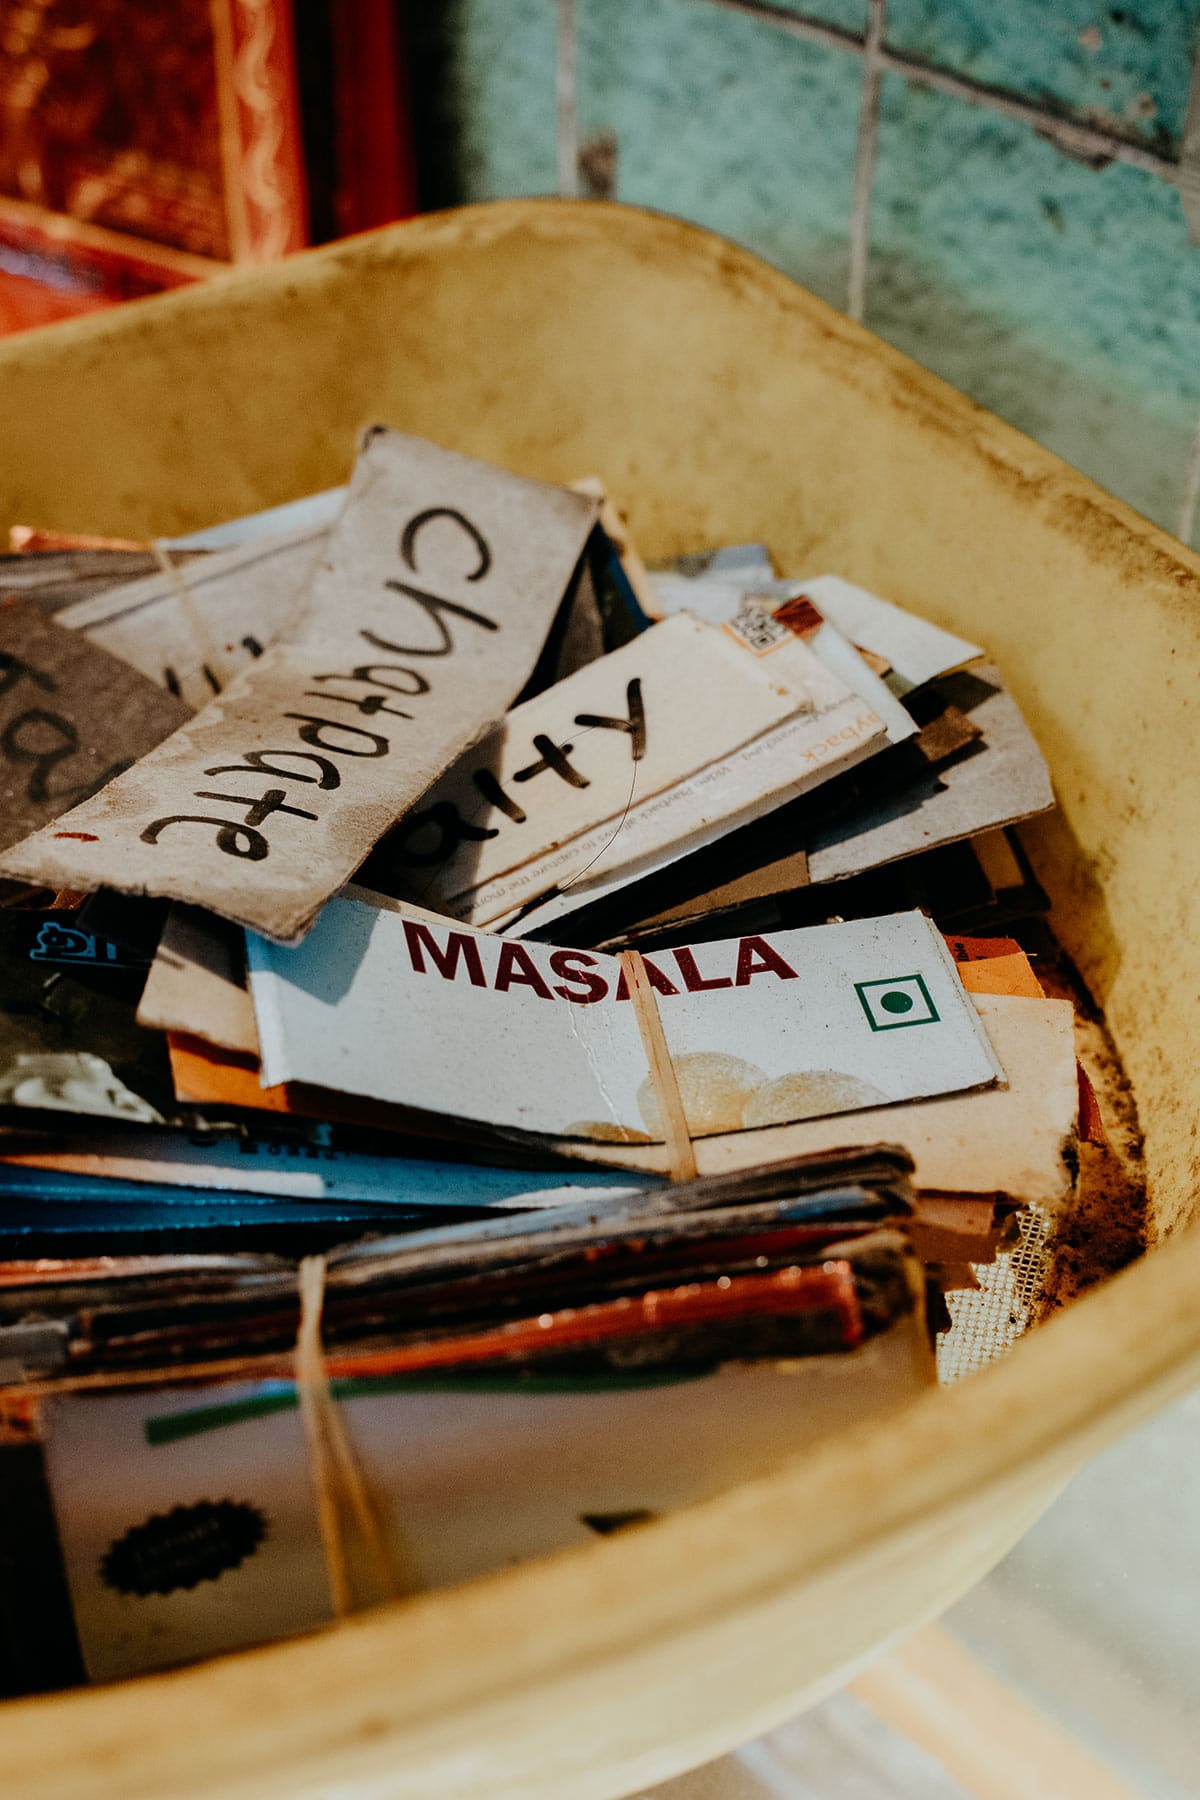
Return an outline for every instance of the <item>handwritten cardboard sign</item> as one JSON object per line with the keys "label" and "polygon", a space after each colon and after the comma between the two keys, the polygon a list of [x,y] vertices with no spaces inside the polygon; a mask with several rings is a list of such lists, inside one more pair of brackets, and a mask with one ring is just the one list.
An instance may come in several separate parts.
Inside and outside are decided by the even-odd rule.
{"label": "handwritten cardboard sign", "polygon": [[[525,936],[545,931],[561,917],[610,901],[623,887],[659,878],[674,865],[761,819],[883,749],[917,738],[917,723],[873,665],[888,668],[887,660],[854,645],[806,598],[772,577],[769,560],[755,587],[740,591],[759,564],[752,557],[743,570],[737,559],[733,586],[724,574],[665,577],[669,623],[694,594],[701,603],[701,616],[759,661],[765,673],[807,695],[811,705],[648,806],[631,806],[616,832],[593,831],[544,859],[531,859],[494,887],[479,886],[471,896],[469,909],[442,896],[438,904],[453,915]],[[702,738],[721,703],[698,692],[691,730]],[[504,911],[495,903],[506,896],[511,904]],[[805,871],[787,885],[804,885]],[[879,600],[884,613],[898,611]]]}
{"label": "handwritten cardboard sign", "polygon": [[643,871],[648,861],[672,860],[880,748],[885,741],[883,721],[794,636],[771,657],[759,655],[740,638],[680,614],[511,713],[499,730],[450,770],[388,838],[380,862],[423,902],[474,924],[492,924],[548,894],[553,898],[535,915],[540,925],[590,898],[601,879],[615,886]]}
{"label": "handwritten cardboard sign", "polygon": [[5,848],[83,802],[186,721],[191,709],[117,658],[94,648],[63,628],[34,601],[10,599],[0,604],[0,848]]}
{"label": "handwritten cardboard sign", "polygon": [[[444,776],[391,836],[390,852],[427,904],[453,903],[606,822],[615,820],[744,744],[797,710],[800,702],[783,683],[771,679],[758,661],[709,626],[683,615],[660,625],[511,712],[500,727]],[[504,909],[504,896],[483,915]]]}
{"label": "handwritten cardboard sign", "polygon": [[[550,948],[338,898],[302,945],[288,950],[251,936],[247,952],[266,1083],[304,1082],[389,1103],[532,1132],[647,1143],[663,1137],[658,1100],[619,959],[598,953]],[[942,939],[924,915],[911,913],[669,950],[646,960],[690,1130],[695,1135],[763,1126],[977,1087],[1004,1077]]]}
{"label": "handwritten cardboard sign", "polygon": [[44,830],[0,858],[0,872],[51,885],[155,894],[195,904],[284,941],[302,934],[393,821],[415,802],[445,766],[498,720],[530,674],[594,523],[596,501],[497,469],[381,428],[368,434],[347,500],[313,577],[294,639],[265,651],[181,730],[80,809],[71,839]]}

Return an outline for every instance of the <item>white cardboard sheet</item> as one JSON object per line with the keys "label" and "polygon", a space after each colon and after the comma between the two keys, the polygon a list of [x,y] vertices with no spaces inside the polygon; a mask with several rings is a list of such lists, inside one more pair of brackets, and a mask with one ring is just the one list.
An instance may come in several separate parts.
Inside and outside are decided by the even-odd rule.
{"label": "white cardboard sheet", "polygon": [[[501,1127],[568,1137],[654,1141],[664,1135],[638,1025],[617,957],[514,941],[340,898],[329,905],[304,943],[291,949],[250,936],[248,958],[266,1084],[295,1081]],[[925,916],[916,912],[670,950],[646,959],[690,1129],[697,1135],[847,1111],[981,1086],[1004,1076],[942,938]]]}
{"label": "white cardboard sheet", "polygon": [[[977,995],[973,1003],[1006,1074],[1006,1084],[847,1116],[809,1120],[748,1133],[718,1135],[698,1140],[695,1147],[699,1173],[709,1175],[815,1152],[883,1142],[903,1146],[915,1158],[915,1182],[923,1191],[982,1196],[998,1194],[1053,1210],[1070,1200],[1075,1176],[1067,1155],[1075,1139],[1078,1102],[1073,1006],[1069,1001]],[[661,1171],[664,1152],[658,1148],[593,1144],[569,1145],[572,1154],[592,1162],[611,1162],[648,1172]]]}
{"label": "white cardboard sheet", "polygon": [[[539,924],[588,902],[598,881],[618,886],[727,832],[874,753],[885,741],[883,720],[794,637],[780,647],[783,654],[759,657],[734,636],[679,615],[526,704],[432,788],[423,805],[390,837],[384,852],[391,872],[414,898],[476,925],[492,924],[548,894]],[[569,750],[572,786],[546,766],[546,743]],[[495,782],[500,799],[490,803],[481,784]],[[455,841],[464,828],[494,835]],[[423,870],[412,855],[441,858]],[[642,740],[636,747],[630,727],[636,717]]]}

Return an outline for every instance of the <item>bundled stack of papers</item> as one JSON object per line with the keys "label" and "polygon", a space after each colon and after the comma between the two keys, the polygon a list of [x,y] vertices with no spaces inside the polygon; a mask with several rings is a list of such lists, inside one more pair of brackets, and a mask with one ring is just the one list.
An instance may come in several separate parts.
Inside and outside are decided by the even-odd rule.
{"label": "bundled stack of papers", "polygon": [[598,481],[552,487],[377,427],[366,433],[350,486],[174,544],[114,545],[29,532],[0,568],[0,1520],[30,1548],[20,1578],[45,1624],[39,1655],[0,1641],[0,1680],[13,1690],[164,1665],[305,1628],[372,1601],[464,1578],[700,1499],[937,1381],[935,1357],[1030,1218],[1062,1218],[1073,1196],[1081,1093],[1071,999],[1059,997],[1043,896],[1011,827],[1054,804],[1046,764],[985,650],[836,575],[781,579],[762,545],[704,551],[649,575]]}

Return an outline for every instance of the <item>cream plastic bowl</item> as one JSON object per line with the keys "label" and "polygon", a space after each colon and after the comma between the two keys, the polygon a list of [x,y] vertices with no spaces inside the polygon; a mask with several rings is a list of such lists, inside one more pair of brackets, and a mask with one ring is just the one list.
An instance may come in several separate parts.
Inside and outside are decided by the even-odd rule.
{"label": "cream plastic bowl", "polygon": [[321,1634],[179,1672],[0,1708],[4,1791],[25,1800],[383,1799],[605,1800],[669,1776],[772,1726],[836,1685],[860,1658],[943,1608],[994,1564],[1087,1456],[1200,1377],[1200,1234],[1194,1231],[1200,989],[1200,560],[1041,449],[739,249],[681,223],[613,206],[538,201],[507,203],[418,220],[294,260],[0,343],[0,521],[131,536],[178,532],[344,480],[358,427],[376,419],[551,480],[602,472],[647,555],[763,537],[786,572],[838,571],[985,643],[1001,663],[1051,762],[1062,811],[1029,837],[1063,939],[1104,1007],[1139,1104],[1159,1244],[1137,1264],[1026,1338],[1001,1365],[867,1429],[852,1425],[816,1452],[694,1510],[469,1586],[393,1606]]}

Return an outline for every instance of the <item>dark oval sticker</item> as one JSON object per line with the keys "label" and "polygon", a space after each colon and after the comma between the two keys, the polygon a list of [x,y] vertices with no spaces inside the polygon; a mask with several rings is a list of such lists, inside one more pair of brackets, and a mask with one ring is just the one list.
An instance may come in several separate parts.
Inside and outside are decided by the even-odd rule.
{"label": "dark oval sticker", "polygon": [[133,1527],[113,1543],[101,1561],[101,1577],[107,1585],[122,1593],[144,1597],[191,1589],[238,1567],[257,1549],[267,1534],[266,1519],[254,1506],[225,1500],[177,1506],[165,1514],[154,1514],[143,1523]]}

